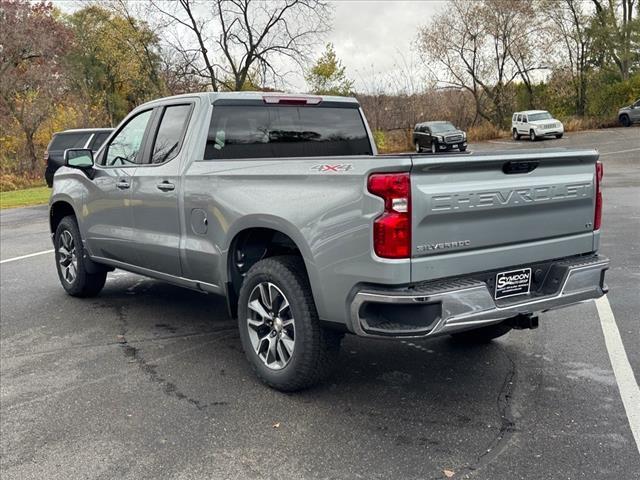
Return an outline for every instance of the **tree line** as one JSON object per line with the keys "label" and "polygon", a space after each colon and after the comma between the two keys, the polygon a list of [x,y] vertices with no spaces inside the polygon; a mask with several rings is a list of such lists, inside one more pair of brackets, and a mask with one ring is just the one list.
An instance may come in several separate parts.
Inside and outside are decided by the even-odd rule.
{"label": "tree line", "polygon": [[381,144],[392,131],[405,131],[420,120],[449,119],[463,128],[482,129],[492,136],[508,126],[511,112],[518,109],[545,108],[560,117],[589,125],[604,125],[614,121],[617,109],[640,97],[640,0],[452,0],[417,30],[414,44],[406,47],[410,61],[401,53],[391,73],[361,77],[357,90],[330,42],[316,59],[312,54],[330,35],[332,4],[321,0],[218,0],[210,2],[194,0],[131,2],[124,0],[87,4],[72,12],[62,12],[50,3],[21,0],[0,0],[0,189],[15,187],[22,178],[39,178],[43,168],[42,154],[53,132],[70,128],[114,126],[138,104],[160,96],[197,91],[269,90],[286,88],[288,76],[293,72],[306,79],[307,91],[319,94],[357,95]]}

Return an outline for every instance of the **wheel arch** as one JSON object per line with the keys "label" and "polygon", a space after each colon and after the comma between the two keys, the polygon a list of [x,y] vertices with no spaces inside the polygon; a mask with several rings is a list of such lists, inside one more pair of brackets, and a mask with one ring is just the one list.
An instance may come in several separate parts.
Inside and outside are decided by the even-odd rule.
{"label": "wheel arch", "polygon": [[49,221],[50,231],[53,236],[61,220],[65,217],[70,215],[75,216],[78,220],[78,216],[75,210],[70,201],[63,199],[59,199],[52,203],[49,209]]}
{"label": "wheel arch", "polygon": [[237,315],[237,301],[239,292],[246,273],[255,263],[263,259],[279,255],[296,255],[301,257],[312,289],[312,293],[318,306],[318,286],[317,273],[311,250],[299,231],[292,225],[285,221],[275,223],[273,219],[263,217],[259,220],[250,224],[245,222],[228,235],[229,242],[223,264],[225,269],[225,288],[229,313],[234,319]]}

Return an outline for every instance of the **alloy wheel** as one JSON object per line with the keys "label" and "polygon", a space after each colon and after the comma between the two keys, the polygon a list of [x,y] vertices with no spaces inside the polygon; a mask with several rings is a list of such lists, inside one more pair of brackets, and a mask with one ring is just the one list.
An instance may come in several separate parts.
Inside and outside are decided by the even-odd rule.
{"label": "alloy wheel", "polygon": [[295,321],[293,317],[289,302],[283,292],[274,284],[270,282],[260,282],[251,292],[248,302],[248,313],[247,324],[250,341],[256,354],[269,369],[279,370],[285,367],[291,360],[295,346]]}
{"label": "alloy wheel", "polygon": [[78,262],[75,243],[73,237],[73,236],[69,230],[63,230],[59,238],[59,243],[57,252],[58,254],[58,260],[63,278],[67,283],[72,284],[75,280],[77,276]]}

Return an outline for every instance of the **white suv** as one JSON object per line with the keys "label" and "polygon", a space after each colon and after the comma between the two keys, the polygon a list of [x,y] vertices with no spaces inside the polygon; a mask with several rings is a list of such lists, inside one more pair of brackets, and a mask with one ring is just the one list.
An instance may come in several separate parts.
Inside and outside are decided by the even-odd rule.
{"label": "white suv", "polygon": [[558,120],[553,118],[549,112],[542,110],[531,110],[514,113],[512,117],[512,136],[514,140],[518,140],[522,136],[528,136],[532,142],[540,138],[548,136],[554,136],[559,139],[563,136],[564,130],[563,124]]}

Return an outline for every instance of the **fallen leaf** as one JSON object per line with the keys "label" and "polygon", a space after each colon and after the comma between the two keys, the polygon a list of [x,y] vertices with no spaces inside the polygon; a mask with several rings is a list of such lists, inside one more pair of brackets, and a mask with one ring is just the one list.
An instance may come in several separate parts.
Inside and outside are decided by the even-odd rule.
{"label": "fallen leaf", "polygon": [[454,470],[444,469],[443,472],[446,478],[452,478],[455,474]]}
{"label": "fallen leaf", "polygon": [[273,428],[277,428],[276,429],[280,427],[280,422],[275,423],[273,424]]}

